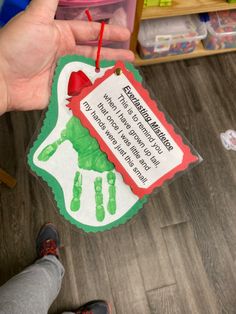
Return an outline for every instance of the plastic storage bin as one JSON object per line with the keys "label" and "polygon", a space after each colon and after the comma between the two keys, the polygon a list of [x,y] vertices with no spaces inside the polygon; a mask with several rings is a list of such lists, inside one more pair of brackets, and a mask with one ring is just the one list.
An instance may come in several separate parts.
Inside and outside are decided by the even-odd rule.
{"label": "plastic storage bin", "polygon": [[182,16],[143,21],[141,24],[139,33],[138,37],[139,45],[139,51],[141,58],[147,59],[161,57],[169,55],[173,55],[184,54],[194,51],[198,42],[206,37],[207,33],[205,23],[201,21],[198,15],[190,15],[188,16]]}
{"label": "plastic storage bin", "polygon": [[213,12],[208,14],[208,21],[206,22],[208,35],[206,39],[203,42],[205,48],[212,50],[228,48],[236,48],[236,10],[228,11]]}
{"label": "plastic storage bin", "polygon": [[[61,0],[59,3],[58,9],[56,14],[56,18],[62,20],[69,20],[73,19],[82,20],[87,20],[87,16],[84,10],[88,9],[92,17],[93,21],[98,21],[96,22],[104,21],[109,24],[118,25],[128,27],[131,32],[133,31],[134,20],[136,4],[136,0],[84,0]],[[103,45],[106,46],[121,48],[129,48],[129,41],[125,43],[120,43],[104,42]],[[95,45],[98,42],[88,42],[84,44]]]}

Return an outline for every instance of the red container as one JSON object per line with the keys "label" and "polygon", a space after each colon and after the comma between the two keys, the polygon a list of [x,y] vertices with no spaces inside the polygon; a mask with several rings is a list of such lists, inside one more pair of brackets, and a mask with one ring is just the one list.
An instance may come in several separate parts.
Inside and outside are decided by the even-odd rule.
{"label": "red container", "polygon": [[[87,20],[86,9],[89,9],[93,21],[99,22],[104,21],[108,24],[114,25],[118,25],[126,27],[132,32],[133,30],[134,21],[136,4],[136,0],[92,0],[88,1],[84,0],[61,0],[59,3],[58,9],[56,14],[56,18],[62,20]],[[121,48],[129,48],[129,42],[121,43],[107,42],[103,44],[106,46]],[[96,45],[97,42],[88,42],[84,43],[88,45]]]}

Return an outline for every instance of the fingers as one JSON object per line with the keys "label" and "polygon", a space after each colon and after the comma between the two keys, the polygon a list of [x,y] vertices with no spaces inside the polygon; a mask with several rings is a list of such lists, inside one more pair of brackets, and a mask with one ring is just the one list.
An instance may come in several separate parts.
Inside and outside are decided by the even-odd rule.
{"label": "fingers", "polygon": [[[76,41],[80,41],[97,40],[99,36],[101,27],[100,23],[95,22],[79,21],[73,20],[71,21],[60,21],[60,22],[68,24],[76,40]],[[106,24],[104,29],[104,33],[103,40],[120,41],[127,41],[130,37],[130,31],[126,28],[119,26]]]}
{"label": "fingers", "polygon": [[49,20],[54,19],[59,0],[32,0],[28,8],[30,11],[37,15],[40,15]]}
{"label": "fingers", "polygon": [[[101,59],[112,60],[118,60],[132,62],[134,61],[134,55],[132,51],[122,49],[102,48],[100,57]],[[85,46],[76,46],[74,53],[75,51],[75,53],[89,58],[96,59],[97,55],[97,47]]]}

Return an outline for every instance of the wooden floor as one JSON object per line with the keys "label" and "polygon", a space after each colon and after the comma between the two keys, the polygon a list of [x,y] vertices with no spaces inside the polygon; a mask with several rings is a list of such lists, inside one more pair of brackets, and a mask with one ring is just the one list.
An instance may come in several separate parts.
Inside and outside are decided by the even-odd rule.
{"label": "wooden floor", "polygon": [[127,224],[111,231],[98,234],[86,234],[72,226],[61,217],[53,206],[52,196],[48,188],[41,185],[40,181],[29,173],[25,160],[27,148],[38,124],[41,112],[6,114],[0,118],[0,166],[16,177],[19,182],[13,191],[0,185],[0,285],[33,261],[35,257],[34,240],[38,230],[43,223],[51,221],[58,226],[63,240],[62,259],[66,269],[66,273],[61,292],[49,313],[60,313],[61,310],[73,308],[82,303],[95,298],[105,298],[112,303],[114,314],[192,314],[199,313],[203,314],[236,313],[236,152],[225,150],[220,142],[219,133],[229,129],[236,129],[236,53],[219,56],[146,67],[141,69],[146,81],[179,127],[204,158],[204,162],[189,173],[180,178],[151,198],[143,210]]}

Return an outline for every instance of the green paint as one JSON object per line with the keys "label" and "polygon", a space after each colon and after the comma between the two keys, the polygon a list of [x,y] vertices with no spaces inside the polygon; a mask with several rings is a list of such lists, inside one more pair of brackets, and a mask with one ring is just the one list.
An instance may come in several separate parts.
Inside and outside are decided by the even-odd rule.
{"label": "green paint", "polygon": [[74,149],[78,154],[78,165],[80,169],[93,170],[101,173],[107,171],[114,170],[114,165],[110,162],[109,162],[105,153],[100,150],[99,145],[96,139],[92,137],[87,129],[83,127],[79,119],[73,116],[66,125],[66,129],[61,132],[61,138],[49,145],[39,154],[38,159],[41,161],[45,161],[49,160],[56,151],[60,144],[66,140],[70,141]]}
{"label": "green paint", "polygon": [[82,192],[82,175],[77,171],[74,179],[73,192],[73,197],[71,201],[70,207],[72,211],[76,211],[80,209],[80,200]]}
{"label": "green paint", "polygon": [[102,179],[101,177],[97,177],[94,182],[95,195],[96,211],[96,217],[99,222],[103,221],[105,217],[105,212],[103,204],[103,200],[102,185]]}
{"label": "green paint", "polygon": [[45,147],[41,153],[39,154],[38,159],[41,161],[45,161],[49,160],[56,151],[59,146],[63,141],[63,139],[60,139],[51,144]]}
{"label": "green paint", "polygon": [[[131,219],[143,206],[147,202],[148,198],[147,196],[139,200],[122,216],[118,219],[108,224],[99,226],[95,226],[84,224],[70,215],[66,207],[64,196],[64,193],[61,186],[52,174],[38,166],[34,162],[34,155],[39,148],[56,126],[58,119],[58,83],[60,75],[66,66],[70,63],[81,62],[90,66],[94,66],[94,60],[76,55],[71,56],[63,56],[58,62],[53,81],[52,93],[46,116],[43,122],[41,130],[38,136],[28,154],[28,163],[32,171],[44,180],[52,190],[60,213],[65,219],[78,228],[82,229],[86,232],[95,232],[109,230],[122,224]],[[139,73],[132,64],[126,62],[126,67],[134,76],[137,81],[141,83],[142,79]],[[101,68],[107,68],[115,65],[113,61],[102,60],[100,64]]]}
{"label": "green paint", "polygon": [[66,129],[62,131],[63,136],[65,139],[70,141],[74,149],[78,154],[78,165],[80,169],[93,170],[102,173],[106,171],[114,170],[114,165],[108,161],[107,157],[105,153],[101,151],[98,143],[96,139],[91,136],[87,128],[83,127],[79,119],[73,116],[68,122],[66,126]]}
{"label": "green paint", "polygon": [[[49,145],[39,154],[38,159],[42,161],[48,161],[56,151],[60,144],[67,140],[72,144],[73,148],[78,153],[78,165],[79,169],[92,170],[101,173],[113,170],[115,166],[110,162],[109,162],[105,153],[101,151],[97,140],[91,136],[87,128],[83,127],[79,119],[73,116],[68,122],[65,129],[61,133],[61,138]],[[73,192],[73,198],[71,201],[70,207],[72,211],[78,211],[80,208],[80,200],[82,192],[82,178],[81,173],[77,172],[74,179]],[[96,184],[95,188],[96,194],[95,196],[96,200],[96,216],[98,221],[103,221],[105,217],[105,213],[103,203],[103,198],[102,191],[100,192],[96,189],[103,185],[97,178],[94,184]],[[115,187],[115,174],[111,172],[110,174],[109,192],[109,196],[108,211],[112,214],[114,214],[116,210]]]}
{"label": "green paint", "polygon": [[109,172],[107,175],[107,181],[109,185],[109,199],[107,208],[110,214],[114,215],[116,212],[116,185],[115,187],[116,178],[115,174],[113,172]]}

